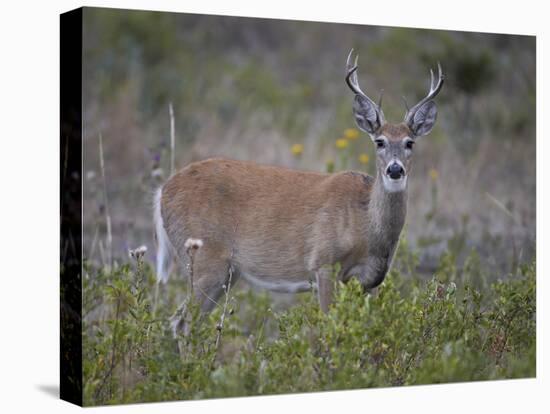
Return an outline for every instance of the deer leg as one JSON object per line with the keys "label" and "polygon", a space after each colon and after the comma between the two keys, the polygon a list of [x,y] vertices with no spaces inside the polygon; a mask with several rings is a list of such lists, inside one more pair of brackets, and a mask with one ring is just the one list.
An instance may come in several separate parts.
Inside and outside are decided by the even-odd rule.
{"label": "deer leg", "polygon": [[187,308],[188,306],[188,298],[186,298],[177,309],[174,313],[169,319],[170,325],[174,338],[178,338],[178,333],[183,333],[186,337],[189,333],[189,325]]}
{"label": "deer leg", "polygon": [[316,271],[316,278],[318,290],[318,296],[321,309],[324,313],[328,313],[329,306],[332,302],[333,298],[334,282],[332,275],[332,269],[328,266],[324,266]]}
{"label": "deer leg", "polygon": [[[229,265],[227,261],[219,258],[220,256],[210,248],[204,246],[195,257],[193,269],[193,293],[194,300],[200,305],[201,314],[208,314],[217,306],[220,298],[225,291],[229,278]],[[172,330],[175,337],[181,332],[185,337],[189,334],[191,321],[190,316],[187,312],[189,297],[179,307],[170,320]],[[232,273],[232,286],[236,281],[236,275]]]}
{"label": "deer leg", "polygon": [[[224,285],[227,287],[229,272],[212,275],[206,275],[195,281],[193,295],[200,307],[200,317],[194,320],[191,313],[187,311],[188,307],[189,298],[180,306],[170,321],[177,348],[176,349],[180,356],[184,357],[186,355],[194,352],[194,346],[185,339],[189,337],[193,323],[197,324],[202,323],[203,317],[213,310],[217,306],[222,295],[225,291]],[[232,276],[232,285],[235,280]]]}
{"label": "deer leg", "polygon": [[[227,274],[220,277],[203,277],[195,281],[193,294],[194,298],[199,304],[202,315],[210,313],[217,305],[220,298],[224,292],[223,287],[227,280]],[[188,308],[189,298],[186,298],[170,319],[170,323],[174,336],[177,337],[180,333],[185,336],[189,336],[191,325],[191,315],[187,312]]]}

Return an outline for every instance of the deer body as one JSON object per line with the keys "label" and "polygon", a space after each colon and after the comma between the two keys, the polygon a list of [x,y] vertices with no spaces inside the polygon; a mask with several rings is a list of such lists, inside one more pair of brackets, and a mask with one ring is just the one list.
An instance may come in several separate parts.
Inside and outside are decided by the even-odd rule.
{"label": "deer body", "polygon": [[[429,133],[436,119],[435,105],[432,99],[441,89],[443,78],[440,68],[438,84],[434,86],[433,73],[429,95],[408,111],[402,124],[386,124],[381,107],[364,94],[357,84],[356,66],[350,64],[350,52],[346,81],[355,94],[354,113],[357,125],[371,136],[377,148],[377,174],[375,178],[360,172],[343,172],[332,174],[300,171],[218,158],[192,163],[171,177],[157,192],[155,210],[156,233],[159,244],[157,255],[157,271],[159,280],[166,281],[169,273],[168,265],[173,255],[184,261],[187,238],[200,238],[204,244],[195,254],[193,263],[194,293],[206,313],[212,309],[223,292],[231,273],[233,285],[240,276],[257,285],[274,291],[298,292],[317,287],[321,308],[328,310],[332,295],[332,265],[340,262],[341,270],[337,277],[344,282],[354,275],[367,290],[381,284],[390,266],[406,218],[407,200],[407,175],[411,167],[412,147],[418,137]],[[174,321],[174,329],[179,328],[179,321]]]}
{"label": "deer body", "polygon": [[191,237],[201,237],[205,246],[198,251],[196,260],[221,261],[226,268],[233,267],[235,274],[275,291],[292,292],[308,290],[315,281],[315,272],[325,265],[341,262],[344,279],[352,268],[366,288],[378,286],[386,272],[405,219],[406,193],[387,193],[375,179],[365,174],[354,172],[327,174],[297,171],[247,162],[219,159],[212,159],[191,164],[176,174],[163,186],[160,207],[165,230],[174,249],[183,253],[185,241]]}

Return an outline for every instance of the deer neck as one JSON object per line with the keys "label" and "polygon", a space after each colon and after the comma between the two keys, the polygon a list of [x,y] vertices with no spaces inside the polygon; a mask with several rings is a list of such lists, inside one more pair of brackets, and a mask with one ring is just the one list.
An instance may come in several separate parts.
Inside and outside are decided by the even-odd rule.
{"label": "deer neck", "polygon": [[[368,212],[368,218],[372,233],[377,239],[384,238],[388,243],[397,242],[402,229],[405,222],[407,206],[407,189],[397,192],[390,192],[385,189],[382,178],[378,173],[373,187]],[[385,240],[377,240],[381,242]]]}

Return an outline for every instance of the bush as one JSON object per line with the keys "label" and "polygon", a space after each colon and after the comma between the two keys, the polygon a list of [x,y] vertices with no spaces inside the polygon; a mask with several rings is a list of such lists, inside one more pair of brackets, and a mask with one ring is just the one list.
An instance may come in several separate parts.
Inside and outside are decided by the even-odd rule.
{"label": "bush", "polygon": [[[535,263],[520,267],[517,273],[497,282],[482,292],[457,279],[443,283],[435,277],[424,282],[413,272],[414,256],[402,246],[393,269],[375,294],[365,295],[359,283],[353,279],[346,285],[336,281],[335,302],[327,314],[321,313],[314,293],[301,295],[292,307],[275,312],[268,294],[253,294],[248,291],[229,291],[224,323],[220,324],[223,306],[201,319],[196,305],[191,303],[188,308],[192,322],[190,336],[174,339],[168,325],[169,317],[185,294],[184,286],[174,283],[160,304],[155,305],[155,283],[152,269],[145,263],[121,266],[110,272],[99,269],[87,269],[84,285],[85,310],[84,357],[85,403],[89,405],[314,391],[528,377],[535,377]],[[472,280],[468,274],[460,280]]]}

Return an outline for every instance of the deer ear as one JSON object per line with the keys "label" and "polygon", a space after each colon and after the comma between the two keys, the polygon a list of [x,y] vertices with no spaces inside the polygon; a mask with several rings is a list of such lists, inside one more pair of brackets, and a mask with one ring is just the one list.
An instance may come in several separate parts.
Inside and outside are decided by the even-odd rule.
{"label": "deer ear", "polygon": [[372,101],[358,94],[356,94],[354,99],[353,110],[357,126],[362,130],[370,134],[374,134],[381,126],[381,118],[379,113]]}
{"label": "deer ear", "polygon": [[414,135],[418,137],[426,135],[430,133],[434,125],[437,118],[437,107],[434,101],[429,101],[425,103],[417,110],[409,124],[409,126]]}

